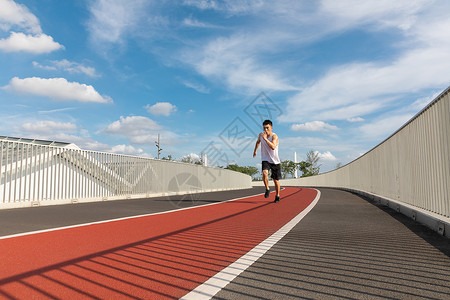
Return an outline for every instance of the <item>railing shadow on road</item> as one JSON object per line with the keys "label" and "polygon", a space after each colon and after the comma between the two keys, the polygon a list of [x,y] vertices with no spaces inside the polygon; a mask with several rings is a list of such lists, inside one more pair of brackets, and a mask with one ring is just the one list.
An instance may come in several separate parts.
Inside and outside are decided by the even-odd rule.
{"label": "railing shadow on road", "polygon": [[359,194],[352,192],[351,193],[365,200],[369,203],[388,214],[395,219],[404,225],[413,232],[420,237],[425,240],[430,244],[449,257],[450,257],[450,239],[443,237],[436,232],[425,226],[419,223],[399,212],[390,207],[381,204],[374,200]]}
{"label": "railing shadow on road", "polygon": [[[310,299],[333,298],[345,299],[378,298],[401,299],[423,298],[430,299],[450,299],[450,261],[444,252],[437,251],[434,244],[428,244],[429,238],[424,239],[378,209],[374,209],[364,201],[360,201],[358,195],[346,203],[342,203],[343,199],[330,195],[337,190],[321,188],[322,196],[318,206],[278,243],[234,281],[219,292],[213,299],[263,298],[268,299],[277,298],[281,291],[286,298],[306,298]],[[433,235],[448,246],[448,239],[422,226],[427,234]],[[357,216],[357,221],[348,219]],[[333,220],[327,220],[332,215]]]}
{"label": "railing shadow on road", "polygon": [[[261,228],[257,226],[246,229],[254,233],[252,237],[236,234],[241,230],[239,222],[233,222],[234,218],[251,213],[257,213],[258,210],[272,203],[262,202],[249,209],[194,226],[149,239],[41,268],[33,271],[6,278],[0,279],[0,298],[15,299],[20,298],[21,294],[52,298],[85,297],[89,298],[124,297],[135,299],[152,297],[177,298],[183,295],[234,261],[260,242],[262,233]],[[221,221],[227,222],[225,226]]]}
{"label": "railing shadow on road", "polygon": [[[338,235],[332,232],[327,234],[316,230],[290,233],[266,254],[264,262],[257,261],[253,266],[240,276],[236,284],[246,291],[233,292],[237,298],[256,296],[255,289],[281,298],[318,297],[337,297],[351,299],[363,297],[388,297],[397,298],[424,297],[430,299],[444,299],[450,297],[450,268],[446,268],[446,259],[432,251],[432,247],[423,248],[421,243],[406,236],[379,234],[374,229],[361,227],[358,231],[346,230]],[[235,217],[254,213],[271,203],[265,203],[245,211],[164,235],[62,263],[10,278],[0,280],[0,298],[14,299],[21,298],[15,292],[19,290],[41,297],[56,299],[71,296],[87,298],[104,298],[106,294],[111,297],[137,299],[153,297],[162,298],[176,298],[186,293],[242,255],[272,229],[267,222],[245,226],[235,221]],[[279,268],[289,262],[289,268]]]}
{"label": "railing shadow on road", "polygon": [[[422,297],[429,299],[448,299],[450,293],[449,270],[444,268],[440,261],[429,265],[400,261],[397,257],[392,257],[382,249],[372,250],[371,244],[364,249],[349,250],[346,255],[330,246],[329,236],[319,237],[314,233],[309,237],[289,237],[283,241],[283,246],[277,245],[266,254],[264,262],[257,262],[243,274],[239,278],[239,282],[234,282],[234,286],[229,292],[236,296],[256,296],[255,289],[267,292],[268,298],[272,293],[279,294],[281,289],[289,297],[310,297],[327,297],[331,296],[347,299],[353,299],[363,297],[388,297],[399,298]],[[413,254],[418,260],[428,253],[426,251]],[[283,269],[279,267],[286,264],[286,260],[293,261],[289,268]],[[361,250],[370,250],[373,252],[361,256]],[[336,248],[339,241],[331,241],[331,244],[336,243]],[[213,299],[224,299],[218,296]],[[223,291],[227,291],[228,287],[224,287]],[[429,276],[419,275],[423,273]]]}
{"label": "railing shadow on road", "polygon": [[[238,201],[220,200],[213,199],[214,196],[208,195],[205,196],[203,193],[193,193],[189,194],[180,195],[172,196],[166,196],[165,199],[156,199],[152,201],[159,202],[168,202],[166,201],[172,202],[175,208],[180,208],[200,205],[205,204],[217,203],[226,202],[230,204],[242,204],[253,203],[253,201],[248,201],[240,200]],[[297,194],[301,192],[304,188],[297,188],[299,189],[288,194],[283,194],[283,197],[289,197]],[[271,197],[274,197],[274,191],[272,188],[271,193]]]}

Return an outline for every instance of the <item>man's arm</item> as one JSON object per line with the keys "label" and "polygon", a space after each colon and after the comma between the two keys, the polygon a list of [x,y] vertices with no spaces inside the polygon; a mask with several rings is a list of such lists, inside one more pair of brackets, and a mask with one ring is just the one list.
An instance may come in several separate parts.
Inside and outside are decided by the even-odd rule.
{"label": "man's arm", "polygon": [[253,156],[254,158],[257,154],[257,150],[259,146],[260,142],[260,136],[258,136],[258,138],[256,142],[253,154]]}
{"label": "man's arm", "polygon": [[278,138],[276,134],[273,134],[272,142],[268,140],[267,135],[263,135],[264,140],[265,140],[269,147],[273,150],[275,150],[275,149],[278,145]]}

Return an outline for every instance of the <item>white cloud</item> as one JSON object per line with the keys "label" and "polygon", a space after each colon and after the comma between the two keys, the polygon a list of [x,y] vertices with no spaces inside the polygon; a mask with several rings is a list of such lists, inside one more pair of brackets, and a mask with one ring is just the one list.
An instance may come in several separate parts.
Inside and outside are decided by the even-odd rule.
{"label": "white cloud", "polygon": [[231,0],[225,1],[218,1],[196,0],[186,0],[182,3],[185,5],[197,7],[198,9],[205,10],[215,10],[223,12],[229,15],[237,15],[244,14],[253,13],[258,10],[264,6],[264,1],[260,0],[245,0],[235,1]]}
{"label": "white cloud", "polygon": [[36,54],[49,53],[64,48],[62,45],[54,41],[52,37],[45,34],[34,35],[30,35],[18,32],[11,32],[10,38],[4,39],[0,39],[0,50],[7,52],[16,52],[20,51],[33,53]]}
{"label": "white cloud", "polygon": [[32,134],[47,135],[55,134],[57,132],[75,131],[77,128],[76,124],[68,122],[43,121],[39,121],[35,122],[28,122],[21,125],[20,129],[24,132]]}
{"label": "white cloud", "polygon": [[352,118],[348,118],[347,121],[350,122],[360,122],[364,121],[364,119],[360,117],[356,117]]}
{"label": "white cloud", "polygon": [[131,145],[127,145],[123,144],[122,145],[118,145],[114,146],[111,148],[111,152],[116,153],[131,155],[140,155],[144,153],[144,150],[140,148],[136,148]]}
{"label": "white cloud", "polygon": [[183,156],[180,159],[179,157],[179,161],[187,161],[193,163],[202,161],[199,155],[194,153],[190,153],[190,154]]}
{"label": "white cloud", "polygon": [[349,119],[362,116],[376,112],[395,103],[402,97],[426,89],[440,89],[445,88],[450,80],[450,42],[446,28],[450,28],[450,20],[447,16],[450,8],[450,4],[443,1],[430,6],[428,1],[386,1],[364,1],[364,3],[351,1],[323,1],[321,11],[340,32],[354,28],[360,28],[370,31],[390,32],[398,35],[394,42],[389,45],[396,54],[393,58],[369,62],[350,62],[333,67],[321,77],[307,84],[299,93],[288,99],[287,112],[279,121],[290,122],[313,118],[326,120]]}
{"label": "white cloud", "polygon": [[206,94],[210,92],[210,89],[205,87],[204,85],[191,82],[187,81],[183,81],[182,83],[187,87],[191,88],[201,93],[202,93]]}
{"label": "white cloud", "polygon": [[[231,15],[243,13],[251,15],[246,25],[245,30],[235,29],[229,37],[224,36],[200,42],[199,48],[183,50],[180,60],[193,66],[197,72],[207,78],[215,78],[223,81],[233,90],[239,89],[285,91],[301,90],[297,82],[301,82],[295,70],[290,74],[289,69],[295,66],[287,61],[285,65],[273,64],[273,53],[282,53],[288,49],[299,49],[302,45],[316,41],[331,34],[335,34],[361,25],[377,23],[380,16],[385,16],[389,12],[389,20],[392,20],[397,12],[402,12],[401,19],[408,19],[416,13],[423,5],[412,5],[404,0],[399,4],[391,4],[385,0],[381,6],[375,1],[365,4],[345,2],[341,5],[337,4],[333,6],[333,2],[327,1],[317,5],[301,1],[283,1],[275,2],[253,1],[185,1],[184,5],[189,5],[202,9],[211,9]],[[363,5],[360,12],[346,15],[346,10],[353,11]],[[325,23],[321,21],[327,19]]]}
{"label": "white cloud", "polygon": [[146,132],[150,130],[153,131],[161,129],[161,127],[154,121],[146,117],[142,116],[133,116],[125,117],[121,116],[119,120],[112,123],[108,126],[105,132],[112,133],[117,133],[125,135],[127,134],[138,135],[142,133]]}
{"label": "white cloud", "polygon": [[58,112],[74,110],[76,108],[72,107],[68,107],[64,108],[61,108],[57,109],[47,110],[43,111],[45,110],[38,111],[39,114],[47,114],[58,113]]}
{"label": "white cloud", "polygon": [[[13,127],[14,136],[35,139],[72,143],[85,150],[90,150],[97,151],[130,155],[151,158],[152,156],[144,151],[142,148],[138,148],[131,145],[122,144],[111,147],[110,145],[92,139],[86,129],[81,128],[74,123],[48,120],[37,120],[23,123],[21,125]],[[16,122],[20,122],[20,120],[16,120]]]}
{"label": "white cloud", "polygon": [[299,136],[295,137],[285,137],[279,140],[282,144],[280,150],[291,152],[297,151],[298,156],[302,153],[307,153],[309,150],[314,149],[321,151],[331,149],[334,151],[343,152],[347,152],[359,147],[360,147],[360,140],[347,140],[324,138],[320,138],[313,136]]}
{"label": "white cloud", "polygon": [[55,140],[69,142],[73,143],[80,147],[81,149],[86,150],[98,151],[110,153],[121,154],[143,157],[148,158],[152,158],[152,156],[144,151],[143,149],[135,147],[131,145],[125,145],[125,144],[113,146],[94,140],[92,138],[74,135],[62,134],[57,134]]}
{"label": "white cloud", "polygon": [[151,25],[155,23],[158,24],[163,22],[161,18],[149,13],[147,9],[151,4],[156,4],[156,2],[141,0],[130,1],[116,0],[95,0],[89,2],[90,5],[89,10],[91,15],[87,24],[87,28],[89,32],[91,42],[94,43],[97,50],[103,50],[107,49],[112,45],[124,45],[126,39],[132,36],[139,36],[138,32],[143,29],[147,35],[153,31]]}
{"label": "white cloud", "polygon": [[169,115],[177,110],[176,106],[168,102],[157,102],[157,103],[151,106],[149,104],[144,107],[148,110],[148,112],[154,115],[158,115],[171,116]]}
{"label": "white cloud", "polygon": [[84,129],[80,129],[76,124],[70,122],[52,121],[46,121],[36,120],[38,121],[26,122],[21,125],[14,128],[15,134],[17,136],[25,137],[34,139],[38,139],[63,142],[73,143],[82,149],[98,151],[111,151],[111,147],[108,145],[94,140],[86,136],[86,132]]}
{"label": "white cloud", "polygon": [[98,40],[99,43],[106,42],[110,42],[114,43],[119,42],[126,31],[127,27],[132,26],[131,17],[133,11],[129,9],[133,6],[126,5],[132,3],[126,3],[122,1],[104,1],[100,0],[98,1],[94,1],[90,8],[91,16],[89,23],[89,29],[93,39]]}
{"label": "white cloud", "polygon": [[411,109],[418,112],[423,109],[442,92],[437,92],[432,95],[427,97],[423,97],[418,99],[413,103],[411,104],[410,109]]}
{"label": "white cloud", "polygon": [[[43,33],[38,18],[33,14],[29,10],[25,5],[19,4],[11,0],[0,0],[0,30],[7,31],[12,30],[9,37],[7,38],[0,39],[0,50],[4,52],[27,52],[37,54],[49,53],[60,49],[64,49],[64,46],[54,41],[52,37]],[[16,32],[18,31],[25,31],[23,32]]]}
{"label": "white cloud", "polygon": [[56,71],[59,69],[55,66],[53,65],[42,65],[37,62],[33,61],[32,63],[34,67],[45,70],[52,71]]}
{"label": "white cloud", "polygon": [[346,65],[330,70],[328,74],[318,80],[298,94],[288,99],[287,113],[280,119],[283,121],[294,121],[309,118],[318,118],[328,120],[348,119],[374,112],[391,103],[408,93],[428,88],[441,88],[446,86],[450,79],[450,48],[430,46],[409,51],[397,60],[390,64],[358,63]]}
{"label": "white cloud", "polygon": [[125,117],[121,116],[120,119],[108,125],[106,129],[102,131],[110,134],[116,134],[124,136],[128,138],[131,143],[140,144],[153,144],[157,139],[157,131],[162,129],[157,123],[149,118],[142,116],[131,116]]}
{"label": "white cloud", "polygon": [[0,0],[0,29],[7,31],[14,27],[24,30],[31,33],[38,34],[42,32],[39,21],[35,15],[31,13],[25,5],[19,4],[11,0]]}
{"label": "white cloud", "polygon": [[399,0],[395,1],[385,0],[369,0],[365,1],[349,0],[342,0],[338,1],[330,0],[322,0],[320,4],[320,12],[335,20],[328,20],[342,27],[351,27],[364,24],[374,24],[379,27],[396,27],[403,30],[409,29],[414,23],[418,12],[430,4],[430,0]]}
{"label": "white cloud", "polygon": [[96,72],[95,68],[81,64],[76,62],[72,62],[65,59],[57,61],[59,60],[50,61],[48,65],[43,65],[39,63],[34,61],[32,62],[34,67],[46,70],[56,71],[59,70],[68,71],[66,72],[79,74],[81,73],[87,75],[91,77],[96,77],[98,76]]}
{"label": "white cloud", "polygon": [[111,146],[107,144],[97,141],[87,137],[83,137],[74,135],[68,135],[63,139],[66,141],[72,142],[78,146],[82,149],[87,150],[106,152],[111,152]]}
{"label": "white cloud", "polygon": [[[261,51],[261,48],[267,48],[267,36],[259,35],[237,34],[227,38],[220,37],[201,45],[202,47],[189,50],[184,50],[180,58],[184,62],[194,67],[197,72],[206,78],[211,79],[215,78],[226,83],[229,88],[234,89],[245,89],[255,93],[262,90],[269,91],[280,91],[299,90],[287,82],[280,73],[279,68],[262,63],[257,54]],[[276,39],[270,43],[277,43]]]}
{"label": "white cloud", "polygon": [[133,144],[141,144],[139,145],[147,144],[154,145],[158,138],[158,132],[160,135],[160,142],[163,148],[167,145],[179,143],[183,141],[178,135],[170,131],[164,130],[158,123],[147,117],[141,116],[131,116],[125,117],[121,116],[120,119],[108,125],[106,129],[99,132],[117,135],[125,137]]}
{"label": "white cloud", "polygon": [[[213,10],[226,14],[234,6],[242,8],[234,10],[251,15],[244,30],[234,28],[230,35],[201,40],[198,48],[183,49],[180,60],[190,65],[200,74],[212,81],[222,81],[229,89],[248,92],[264,90],[271,91],[301,91],[288,99],[287,114],[279,120],[287,122],[297,122],[307,120],[345,120],[364,116],[378,111],[394,103],[407,94],[430,88],[444,89],[450,80],[450,42],[446,28],[450,28],[450,19],[448,18],[449,4],[445,2],[433,3],[427,0],[373,1],[338,1],[328,0],[313,4],[301,1],[259,2],[250,9],[244,9],[252,6],[249,2],[231,1],[198,1],[190,0],[183,3],[204,10]],[[303,46],[354,30],[363,31],[370,35],[392,34],[396,38],[385,47],[392,48],[392,56],[386,55],[378,57],[378,61],[366,62],[350,58],[344,63],[326,71],[322,76],[306,83],[294,68],[302,69],[301,61],[283,65],[273,65],[271,59],[274,53],[284,53],[282,49],[302,50]]]}
{"label": "white cloud", "polygon": [[[57,132],[37,133],[33,132],[29,133],[25,131],[21,131],[19,135],[22,137],[26,138],[53,141],[68,143],[73,143],[81,149],[102,151],[103,150],[108,149],[108,145],[104,144],[94,141],[86,139],[74,134],[70,134],[63,132]],[[97,147],[89,147],[95,145]]]}
{"label": "white cloud", "polygon": [[321,131],[336,130],[339,128],[338,127],[326,123],[322,121],[314,121],[312,122],[307,122],[304,124],[294,124],[291,126],[291,130],[296,131]]}
{"label": "white cloud", "polygon": [[205,23],[191,17],[187,18],[185,18],[182,23],[184,26],[198,28],[217,28],[220,27],[212,24],[206,23]]}
{"label": "white cloud", "polygon": [[10,80],[10,84],[2,88],[20,93],[30,94],[38,96],[43,96],[58,100],[73,100],[83,102],[89,102],[108,103],[113,101],[110,97],[100,95],[92,86],[75,82],[69,82],[64,78],[52,78],[48,79],[36,77],[26,78],[22,79],[15,77]]}
{"label": "white cloud", "polygon": [[283,2],[245,1],[185,1],[184,5],[189,5],[202,9],[213,9],[225,15],[226,22],[232,15],[241,14],[251,15],[244,27],[230,27],[224,32],[228,36],[215,34],[212,38],[203,39],[196,44],[199,46],[181,49],[178,59],[191,66],[200,74],[209,80],[215,82],[219,81],[234,91],[249,93],[256,93],[262,91],[286,91],[299,90],[292,82],[293,75],[286,76],[284,68],[290,68],[294,65],[287,61],[283,64],[275,63],[274,54],[290,49],[298,41],[306,38],[302,31],[303,17],[308,15],[296,1]]}
{"label": "white cloud", "polygon": [[316,155],[317,153],[318,155],[321,160],[328,161],[335,161],[338,159],[329,151],[327,151],[323,153],[318,152],[320,151],[315,151]]}
{"label": "white cloud", "polygon": [[402,114],[400,115],[394,115],[385,117],[381,117],[372,123],[366,124],[360,127],[360,130],[365,138],[373,140],[377,140],[386,138],[392,134],[402,126],[409,120],[412,118],[413,114]]}
{"label": "white cloud", "polygon": [[91,138],[74,135],[60,134],[56,136],[56,140],[70,142],[75,144],[84,150],[88,150],[119,154],[123,154],[148,158],[152,158],[152,156],[144,151],[143,149],[135,147],[131,145],[126,145],[124,144],[111,147],[110,145],[94,140]]}

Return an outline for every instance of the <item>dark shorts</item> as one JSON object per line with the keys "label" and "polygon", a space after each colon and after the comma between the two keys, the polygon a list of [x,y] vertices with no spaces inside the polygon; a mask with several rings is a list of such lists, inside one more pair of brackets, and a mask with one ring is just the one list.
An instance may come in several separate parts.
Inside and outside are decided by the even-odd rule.
{"label": "dark shorts", "polygon": [[274,180],[279,180],[282,178],[281,173],[281,168],[280,164],[276,164],[270,163],[267,161],[262,161],[262,170],[271,170],[271,178]]}

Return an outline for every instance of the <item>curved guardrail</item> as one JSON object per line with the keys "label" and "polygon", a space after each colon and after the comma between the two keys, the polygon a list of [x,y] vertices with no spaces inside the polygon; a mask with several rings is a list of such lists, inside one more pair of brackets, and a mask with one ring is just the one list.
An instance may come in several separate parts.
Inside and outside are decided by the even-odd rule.
{"label": "curved guardrail", "polygon": [[436,218],[448,222],[450,214],[450,86],[438,96],[428,105],[397,131],[377,146],[362,156],[339,169],[311,177],[292,179],[284,181],[284,185],[294,185],[341,188],[358,191],[392,200],[399,204],[403,204],[414,210],[424,211]]}
{"label": "curved guardrail", "polygon": [[229,170],[184,163],[77,149],[70,147],[62,147],[14,141],[0,141],[0,208],[6,208],[35,205],[54,204],[83,201],[92,201],[141,197],[160,195],[182,194],[206,191],[251,188],[251,176]]}

